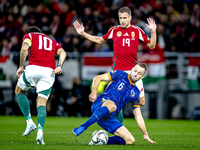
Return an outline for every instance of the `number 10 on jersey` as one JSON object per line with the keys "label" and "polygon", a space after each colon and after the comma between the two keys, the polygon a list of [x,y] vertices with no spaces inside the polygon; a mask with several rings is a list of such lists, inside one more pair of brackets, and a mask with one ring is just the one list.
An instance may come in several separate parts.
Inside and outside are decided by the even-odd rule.
{"label": "number 10 on jersey", "polygon": [[42,37],[42,35],[39,35],[39,49],[42,49],[50,51],[52,50],[52,43],[53,43],[51,39],[47,37]]}

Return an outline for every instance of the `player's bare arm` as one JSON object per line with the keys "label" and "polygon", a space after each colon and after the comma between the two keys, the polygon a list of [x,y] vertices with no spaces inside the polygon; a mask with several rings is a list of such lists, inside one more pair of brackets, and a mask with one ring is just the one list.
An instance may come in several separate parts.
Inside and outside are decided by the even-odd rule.
{"label": "player's bare arm", "polygon": [[17,77],[20,77],[21,74],[24,70],[24,65],[26,60],[27,54],[28,56],[28,52],[29,44],[27,42],[23,42],[22,47],[20,53],[20,64],[18,69],[16,73]]}
{"label": "player's bare arm", "polygon": [[59,56],[59,59],[57,67],[62,67],[63,65],[67,54],[66,53],[61,47],[60,49],[58,49],[56,54]]}
{"label": "player's bare arm", "polygon": [[89,99],[92,103],[93,102],[96,100],[97,96],[97,89],[99,85],[100,81],[110,81],[108,74],[109,73],[104,73],[106,74],[99,75],[93,78],[92,87],[91,94],[89,95]]}
{"label": "player's bare arm", "polygon": [[145,96],[141,97],[140,98],[140,103],[139,101],[140,106],[144,106],[145,104]]}
{"label": "player's bare arm", "polygon": [[98,44],[102,44],[106,42],[103,38],[96,36],[91,35],[87,33],[84,31],[84,27],[82,23],[81,25],[78,21],[75,21],[73,24],[74,28],[76,29],[77,33],[83,36],[87,39],[93,42]]}
{"label": "player's bare arm", "polygon": [[151,31],[151,37],[150,42],[146,45],[151,49],[155,48],[156,44],[156,37],[157,39],[156,35],[157,37],[156,33],[156,29],[157,27],[155,21],[151,18],[147,18],[148,25],[147,23],[146,25]]}
{"label": "player's bare arm", "polygon": [[149,137],[146,129],[144,120],[141,113],[141,109],[139,108],[135,108],[133,111],[135,118],[136,121],[139,127],[143,134],[144,140],[146,140],[150,142],[151,144],[155,144],[157,143],[149,138]]}
{"label": "player's bare arm", "polygon": [[54,71],[54,74],[61,74],[62,72],[62,67],[64,63],[66,56],[66,52],[61,48],[59,49],[58,49],[56,54],[60,57],[59,58],[58,64]]}

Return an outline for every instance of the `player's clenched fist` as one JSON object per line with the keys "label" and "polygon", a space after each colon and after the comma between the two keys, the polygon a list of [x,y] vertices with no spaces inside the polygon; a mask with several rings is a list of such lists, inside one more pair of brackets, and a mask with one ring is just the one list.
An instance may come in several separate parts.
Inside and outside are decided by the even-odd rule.
{"label": "player's clenched fist", "polygon": [[93,102],[96,100],[97,96],[97,92],[95,92],[94,91],[89,95],[89,99],[92,103]]}
{"label": "player's clenched fist", "polygon": [[57,67],[54,71],[54,74],[61,74],[62,72],[62,71],[61,67]]}

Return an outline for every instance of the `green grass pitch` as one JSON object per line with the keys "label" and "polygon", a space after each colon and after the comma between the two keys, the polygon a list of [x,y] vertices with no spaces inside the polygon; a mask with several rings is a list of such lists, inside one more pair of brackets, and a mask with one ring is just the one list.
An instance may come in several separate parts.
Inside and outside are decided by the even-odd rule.
{"label": "green grass pitch", "polygon": [[[153,145],[148,142],[143,140],[143,136],[134,118],[124,118],[124,124],[133,135],[137,142],[133,145],[114,145],[92,146],[87,145],[91,138],[92,132],[98,129],[101,129],[96,123],[87,129],[84,133],[77,137],[72,134],[72,129],[76,127],[85,122],[89,118],[63,117],[47,117],[45,124],[44,133],[44,141],[46,145],[36,145],[36,137],[37,131],[32,132],[28,137],[22,137],[22,133],[25,131],[26,123],[24,117],[20,116],[0,116],[0,150],[10,150],[8,149],[17,150],[37,150],[35,149],[62,150],[64,149],[69,150],[94,150],[92,149],[99,150],[105,149],[108,150],[127,150],[131,149],[138,150],[146,150],[150,149],[157,150],[168,149],[172,150],[193,149],[200,149],[200,121],[184,120],[145,120],[146,126],[150,137],[158,143]],[[33,118],[34,122],[37,123],[37,119],[34,115]]]}

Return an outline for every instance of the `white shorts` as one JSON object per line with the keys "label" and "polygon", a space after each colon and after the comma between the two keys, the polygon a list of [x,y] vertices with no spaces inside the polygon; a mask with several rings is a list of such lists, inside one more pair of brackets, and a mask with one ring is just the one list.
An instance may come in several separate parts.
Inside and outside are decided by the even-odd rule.
{"label": "white shorts", "polygon": [[[144,97],[144,89],[142,79],[139,80],[135,83],[138,88],[140,91],[140,97]],[[132,72],[130,71],[124,71],[129,74]]]}
{"label": "white shorts", "polygon": [[18,80],[17,84],[22,90],[26,91],[31,87],[37,88],[36,89],[37,94],[38,92],[38,96],[48,99],[49,95],[50,95],[51,89],[54,83],[55,79],[55,75],[53,69],[47,67],[43,67],[34,65],[28,65],[23,72]]}

